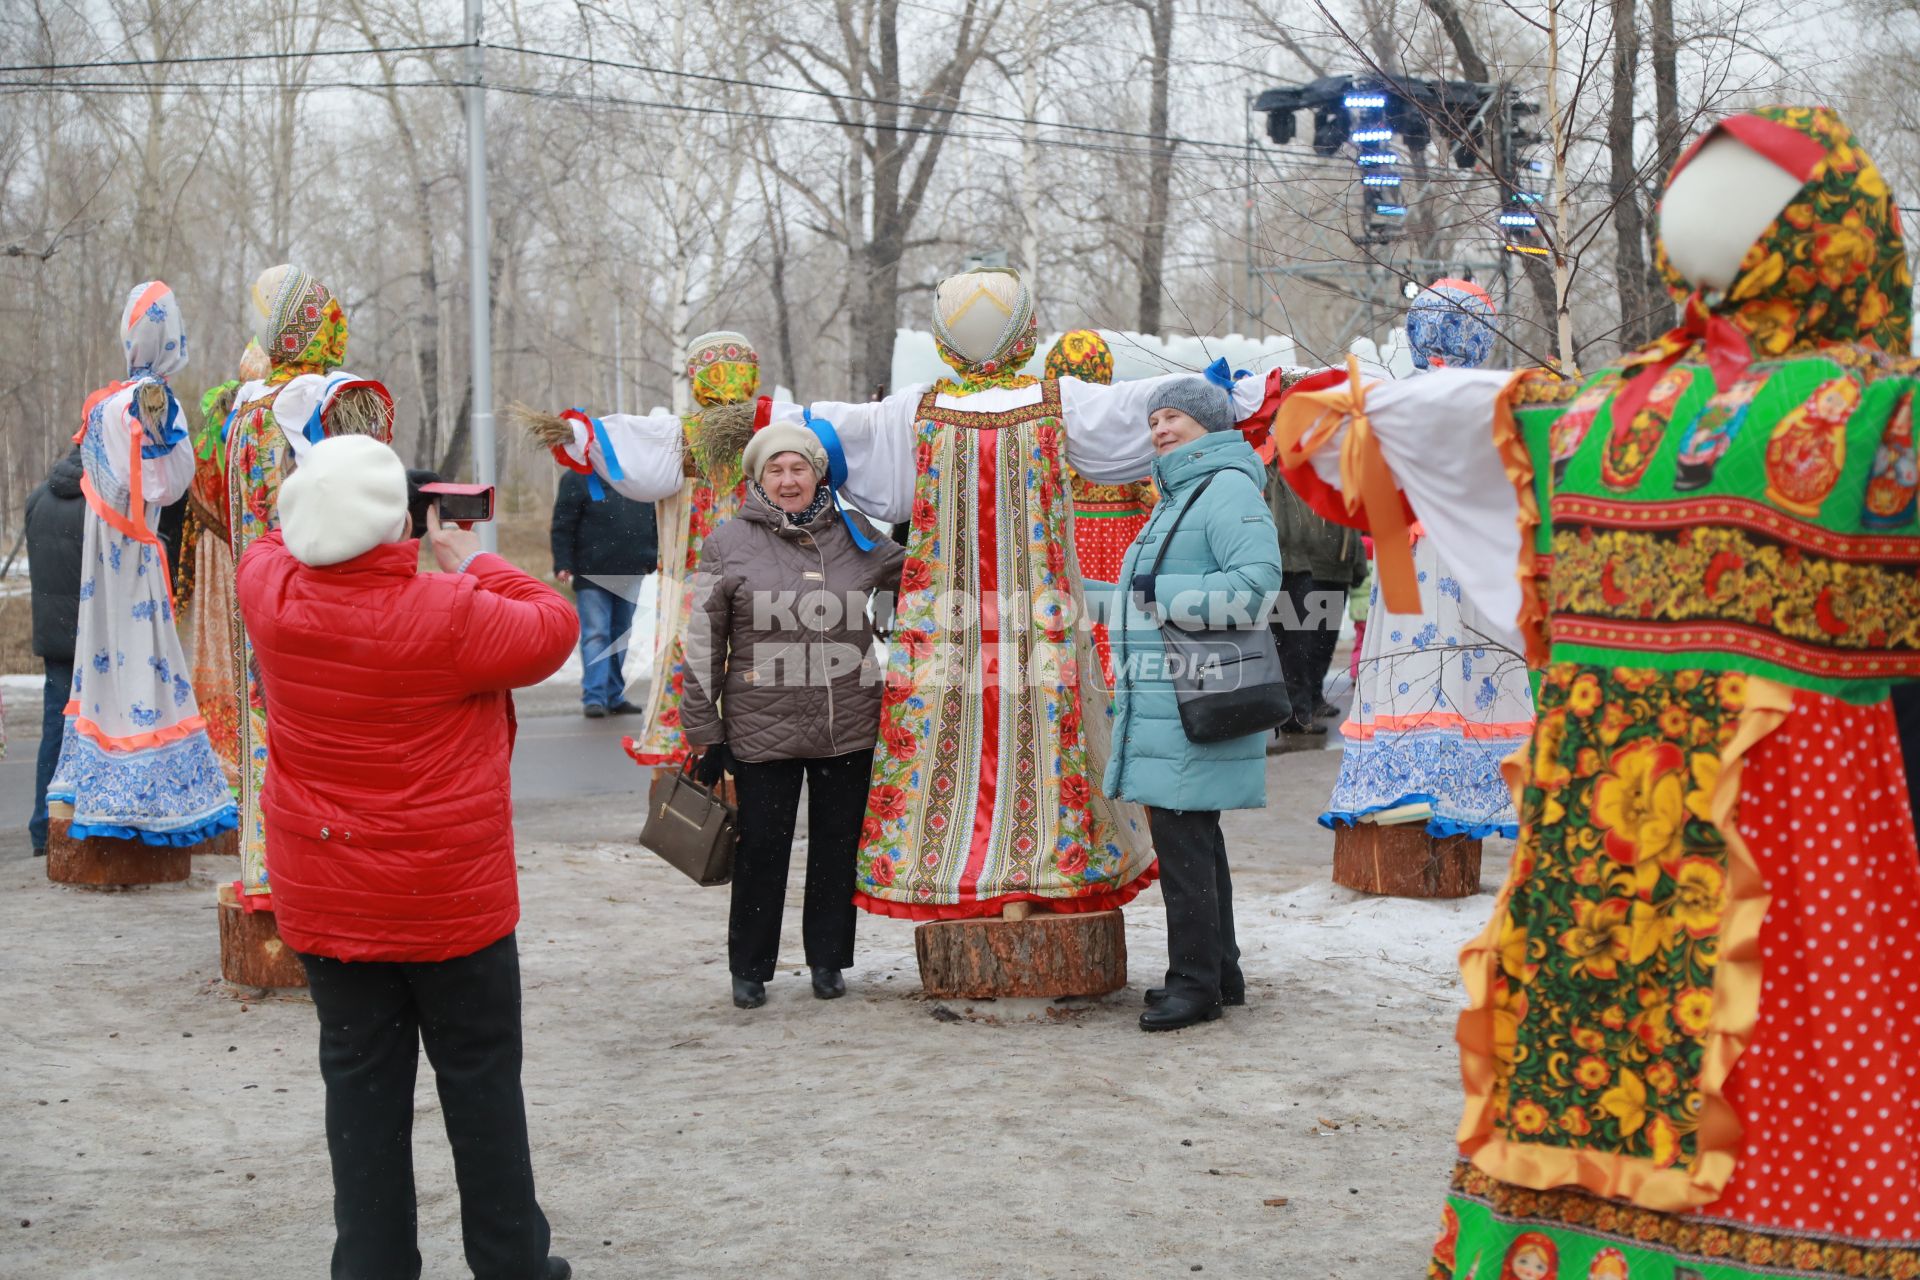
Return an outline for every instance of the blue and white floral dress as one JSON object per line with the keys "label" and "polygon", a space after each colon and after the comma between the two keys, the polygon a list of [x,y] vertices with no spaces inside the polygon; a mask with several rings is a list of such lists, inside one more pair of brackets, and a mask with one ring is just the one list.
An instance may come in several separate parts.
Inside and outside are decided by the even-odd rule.
{"label": "blue and white floral dress", "polygon": [[[90,397],[80,439],[88,513],[85,528],[74,676],[61,754],[48,790],[49,802],[72,806],[70,836],[135,838],[154,845],[189,846],[237,826],[234,800],[199,713],[176,628],[164,552],[153,530],[161,507],[183,495],[194,474],[195,458],[181,410],[164,380],[186,364],[186,337],[177,302],[165,284],[150,281],[132,291],[121,324],[130,377]],[[140,407],[141,392],[152,385],[165,390],[165,409],[149,418]]]}
{"label": "blue and white floral dress", "polygon": [[1534,718],[1528,673],[1521,655],[1499,644],[1436,553],[1429,538],[1420,537],[1413,548],[1423,611],[1417,615],[1386,613],[1379,599],[1376,573],[1351,713],[1341,730],[1344,751],[1340,773],[1320,823],[1424,821],[1430,835],[1517,836],[1517,815],[1499,763],[1528,742]]}

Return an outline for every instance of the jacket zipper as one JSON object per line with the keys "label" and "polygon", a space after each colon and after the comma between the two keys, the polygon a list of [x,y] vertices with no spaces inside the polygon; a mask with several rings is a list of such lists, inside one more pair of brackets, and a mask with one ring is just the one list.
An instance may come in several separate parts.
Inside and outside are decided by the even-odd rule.
{"label": "jacket zipper", "polygon": [[[838,756],[838,747],[833,680],[830,671],[827,676],[827,687],[829,743],[833,755]],[[820,547],[817,536],[803,530],[799,533],[813,548],[820,571],[821,591],[827,590],[827,578],[824,553]],[[824,660],[827,637],[824,611],[823,622],[816,628],[820,643],[819,652]]]}

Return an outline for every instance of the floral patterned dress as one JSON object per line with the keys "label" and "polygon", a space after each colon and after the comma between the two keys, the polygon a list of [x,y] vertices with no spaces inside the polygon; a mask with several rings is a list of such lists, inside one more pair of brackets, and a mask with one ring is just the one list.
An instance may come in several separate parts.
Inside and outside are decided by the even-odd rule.
{"label": "floral patterned dress", "polygon": [[[235,565],[254,541],[278,526],[277,499],[280,486],[295,464],[294,446],[280,419],[281,399],[296,380],[337,370],[344,360],[348,341],[347,316],[327,286],[296,268],[288,271],[268,304],[266,345],[271,371],[263,382],[250,382],[239,387],[226,443],[227,515],[232,558]],[[244,679],[243,711],[238,718],[242,873],[241,892],[258,899],[271,895],[264,816],[259,802],[268,767],[267,711],[249,637],[237,604],[228,611],[229,633],[235,667]],[[297,432],[305,425],[300,414],[284,425]]]}
{"label": "floral patterned dress", "polygon": [[[60,755],[47,791],[49,803],[71,807],[71,838],[112,837],[171,847],[194,846],[235,826],[235,806],[200,714],[176,630],[165,554],[154,527],[160,508],[184,493],[193,475],[194,455],[180,407],[164,379],[186,364],[186,336],[176,300],[164,283],[154,282],[135,288],[122,321],[130,378],[94,393],[84,412],[80,443],[87,505],[73,683]],[[164,391],[164,409],[153,414],[141,405],[142,393],[154,387]]]}
{"label": "floral patterned dress", "polygon": [[[1920,1120],[1910,1085],[1920,1068],[1920,864],[1888,694],[1890,682],[1920,677],[1920,528],[1890,494],[1920,369],[1907,355],[1911,286],[1891,197],[1877,170],[1830,110],[1770,107],[1717,126],[1803,180],[1801,190],[1745,257],[1739,278],[1717,303],[1692,295],[1680,328],[1587,380],[1438,373],[1367,396],[1375,437],[1423,523],[1461,549],[1495,546],[1493,476],[1503,468],[1516,487],[1520,589],[1487,558],[1473,587],[1479,599],[1511,604],[1541,671],[1536,729],[1521,774],[1516,855],[1487,929],[1461,953],[1469,1006],[1458,1027],[1466,1094],[1458,1164],[1429,1274],[1450,1278],[1506,1276],[1522,1254],[1564,1276],[1627,1275],[1644,1280],[1755,1280],[1762,1275],[1920,1277]],[[1492,420],[1494,449],[1466,458],[1453,450]]]}

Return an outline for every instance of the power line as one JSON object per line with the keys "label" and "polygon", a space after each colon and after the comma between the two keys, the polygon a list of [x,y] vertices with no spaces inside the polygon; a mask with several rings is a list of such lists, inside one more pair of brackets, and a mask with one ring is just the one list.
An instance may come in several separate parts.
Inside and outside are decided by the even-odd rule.
{"label": "power line", "polygon": [[211,55],[188,55],[160,58],[102,60],[82,62],[0,66],[0,73],[35,73],[77,70],[95,70],[234,62],[275,61],[321,57],[358,56],[378,54],[440,52],[471,48],[466,42],[403,46]]}

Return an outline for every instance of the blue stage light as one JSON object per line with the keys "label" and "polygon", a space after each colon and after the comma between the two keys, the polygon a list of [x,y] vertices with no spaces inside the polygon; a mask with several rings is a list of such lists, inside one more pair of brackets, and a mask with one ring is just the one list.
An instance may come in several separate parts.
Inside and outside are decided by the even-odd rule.
{"label": "blue stage light", "polygon": [[1351,131],[1350,136],[1355,143],[1370,143],[1391,141],[1394,131],[1390,128],[1373,128],[1358,129]]}
{"label": "blue stage light", "polygon": [[1381,93],[1349,92],[1344,97],[1344,106],[1350,109],[1383,109],[1389,104],[1386,95]]}

